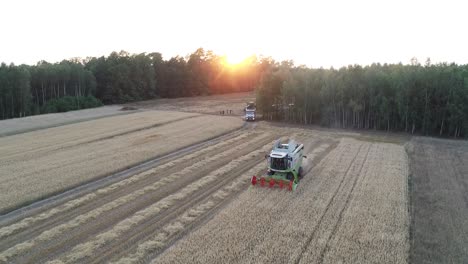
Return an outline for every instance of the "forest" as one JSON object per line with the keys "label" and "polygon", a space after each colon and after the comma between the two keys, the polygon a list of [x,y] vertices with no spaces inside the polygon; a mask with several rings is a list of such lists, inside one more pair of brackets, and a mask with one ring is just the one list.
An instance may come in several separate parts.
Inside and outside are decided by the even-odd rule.
{"label": "forest", "polygon": [[160,98],[170,98],[249,91],[255,90],[258,108],[265,119],[303,124],[319,124],[327,127],[397,131],[427,135],[458,137],[468,137],[468,66],[444,63],[434,64],[428,59],[423,65],[413,58],[409,64],[374,64],[367,66],[352,65],[336,69],[316,69],[303,66],[295,66],[292,61],[277,62],[269,57],[249,57],[238,65],[229,65],[223,57],[201,48],[186,57],[177,56],[164,61],[161,53],[130,54],[124,51],[112,53],[108,56],[69,59],[56,63],[41,61],[34,65],[0,65],[0,119],[20,117],[45,113],[60,112],[111,104]]}
{"label": "forest", "polygon": [[124,51],[112,53],[106,57],[79,59],[64,60],[58,63],[49,63],[42,60],[33,66],[23,65],[16,66],[12,64],[7,65],[3,62],[0,66],[0,119],[12,118],[45,113],[60,112],[98,106],[105,104],[111,104],[159,98],[170,98],[247,91],[252,91],[259,81],[261,74],[260,69],[261,65],[255,57],[248,58],[242,63],[242,67],[234,67],[226,64],[224,58],[201,48],[184,58],[178,56],[164,61],[160,53],[154,53],[130,54]]}
{"label": "forest", "polygon": [[431,64],[430,58],[422,66],[414,57],[409,65],[397,64],[373,64],[365,67],[354,65],[337,69],[312,69],[304,67],[294,67],[292,62],[277,63],[262,77],[257,90],[257,103],[265,118],[271,120],[280,120],[304,124],[320,124],[328,127],[383,130],[453,137],[466,137],[468,133],[468,65],[460,66],[453,64]]}

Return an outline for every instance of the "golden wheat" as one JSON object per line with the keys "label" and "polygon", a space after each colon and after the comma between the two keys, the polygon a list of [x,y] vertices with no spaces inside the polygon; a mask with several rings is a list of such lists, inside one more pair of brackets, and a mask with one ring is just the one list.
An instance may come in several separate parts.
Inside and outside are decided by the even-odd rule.
{"label": "golden wheat", "polygon": [[[241,126],[242,121],[236,118],[209,116],[196,116],[190,122],[180,121],[119,136],[107,138],[85,144],[79,144],[72,147],[54,150],[45,154],[41,153],[33,158],[24,160],[3,160],[0,175],[1,182],[0,187],[0,211],[42,198],[56,192],[62,191],[76,185],[123,169],[148,159],[215,136]],[[17,143],[7,143],[10,137],[0,138],[2,148]],[[77,129],[66,133],[80,134],[79,125],[87,126],[86,122],[76,124]],[[31,137],[28,141],[35,141],[35,132],[15,136]],[[165,113],[153,113],[157,115],[165,115]],[[128,116],[118,116],[123,118]]]}

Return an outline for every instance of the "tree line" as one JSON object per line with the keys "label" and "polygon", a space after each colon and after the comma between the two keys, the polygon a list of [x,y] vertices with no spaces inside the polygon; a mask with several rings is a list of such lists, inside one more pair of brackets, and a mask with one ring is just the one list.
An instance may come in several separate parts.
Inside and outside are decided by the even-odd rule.
{"label": "tree line", "polygon": [[76,60],[71,60],[53,64],[42,61],[33,66],[21,65],[20,66],[0,64],[0,118],[4,119],[17,117],[21,117],[43,113],[60,112],[98,106],[103,104],[94,97],[96,86],[96,82],[93,73],[86,69],[82,63]]}
{"label": "tree line", "polygon": [[267,120],[280,120],[304,124],[319,124],[330,127],[395,131],[433,135],[457,137],[468,137],[468,65],[461,65],[443,63],[431,64],[429,58],[423,66],[416,59],[412,59],[410,65],[396,64],[374,64],[365,67],[354,65],[337,69],[312,69],[304,67],[295,67],[291,62],[271,63],[269,71],[261,78],[257,91],[257,105]]}
{"label": "tree line", "polygon": [[104,104],[121,103],[158,98],[170,98],[235,92],[252,91],[258,83],[262,74],[262,58],[251,57],[246,59],[238,68],[227,64],[225,58],[200,48],[184,58],[179,56],[164,61],[160,53],[154,53],[130,54],[124,51],[112,53],[108,56],[66,60],[59,63],[50,63],[42,61],[33,66],[23,65],[7,65],[3,62],[0,66],[0,118],[4,119],[53,112],[60,112],[98,106]]}
{"label": "tree line", "polygon": [[168,60],[163,60],[161,53],[137,54],[131,55],[126,52],[114,52],[107,57],[91,58],[86,63],[86,68],[92,72],[96,79],[96,96],[105,103],[118,103],[143,100],[162,97],[170,98],[236,92],[252,91],[257,84],[261,74],[256,58],[252,57],[245,60],[240,67],[232,67],[226,63],[224,57],[215,54],[211,51],[206,51],[201,48],[184,58],[179,56],[174,57]]}
{"label": "tree line", "polygon": [[112,53],[108,56],[66,60],[58,63],[38,62],[35,66],[0,64],[0,118],[4,119],[44,113],[59,112],[98,106],[104,104],[122,103],[157,98],[169,98],[237,92],[256,90],[258,108],[266,119],[306,124],[319,124],[330,127],[362,129],[371,129],[456,137],[468,137],[468,66],[442,63],[432,65],[429,58],[423,66],[416,59],[412,59],[410,64],[374,64],[367,66],[352,65],[336,69],[315,69],[296,65],[291,61],[277,62],[268,57],[250,57],[237,67],[227,64],[225,58],[200,48],[186,57],[177,56],[165,61],[160,53],[130,54],[124,51]]}

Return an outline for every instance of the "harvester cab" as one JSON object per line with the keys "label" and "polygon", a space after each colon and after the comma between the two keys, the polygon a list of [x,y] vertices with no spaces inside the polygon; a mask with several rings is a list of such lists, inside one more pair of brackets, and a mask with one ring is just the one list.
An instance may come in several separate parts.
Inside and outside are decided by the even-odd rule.
{"label": "harvester cab", "polygon": [[304,146],[305,145],[296,143],[294,140],[290,140],[287,144],[281,143],[281,140],[276,140],[270,153],[265,156],[268,164],[267,174],[259,177],[253,176],[251,180],[252,185],[257,185],[258,183],[261,187],[268,185],[271,189],[277,185],[280,189],[286,187],[291,191],[295,190],[299,181],[303,176],[302,159],[307,157],[303,156]]}

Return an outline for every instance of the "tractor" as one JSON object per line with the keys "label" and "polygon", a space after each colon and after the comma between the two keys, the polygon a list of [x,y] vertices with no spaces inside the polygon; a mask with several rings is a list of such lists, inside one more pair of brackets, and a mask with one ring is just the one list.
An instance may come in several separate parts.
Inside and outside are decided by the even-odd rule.
{"label": "tractor", "polygon": [[268,168],[267,173],[261,177],[254,176],[251,178],[251,182],[254,186],[258,184],[263,187],[267,185],[271,188],[275,187],[277,184],[280,189],[285,187],[291,191],[295,191],[300,180],[303,176],[302,159],[307,157],[303,155],[304,148],[304,144],[299,144],[292,140],[287,143],[281,143],[281,140],[276,140],[270,153],[265,156],[267,160]]}

